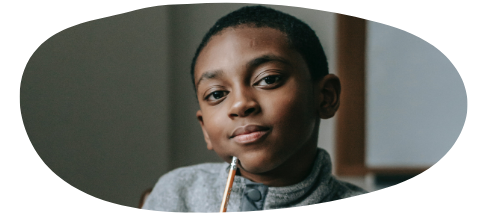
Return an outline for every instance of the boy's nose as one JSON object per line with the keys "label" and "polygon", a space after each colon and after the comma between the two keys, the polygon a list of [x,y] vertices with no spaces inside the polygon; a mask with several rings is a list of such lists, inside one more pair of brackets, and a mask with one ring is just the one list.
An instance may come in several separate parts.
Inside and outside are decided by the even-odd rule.
{"label": "boy's nose", "polygon": [[249,116],[249,115],[258,113],[260,111],[260,107],[258,103],[250,97],[248,97],[244,95],[239,94],[236,98],[232,105],[231,109],[229,112],[229,117],[233,119],[233,118],[238,117],[244,117]]}

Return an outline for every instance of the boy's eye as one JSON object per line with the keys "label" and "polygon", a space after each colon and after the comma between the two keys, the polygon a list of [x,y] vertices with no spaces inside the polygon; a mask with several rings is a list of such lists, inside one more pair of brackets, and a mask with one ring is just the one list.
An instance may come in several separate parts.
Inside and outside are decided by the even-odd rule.
{"label": "boy's eye", "polygon": [[263,78],[262,78],[258,84],[260,86],[264,86],[273,84],[280,81],[281,77],[282,76],[276,75],[269,75],[271,76],[267,76]]}
{"label": "boy's eye", "polygon": [[215,91],[211,93],[206,97],[206,100],[213,101],[220,99],[227,95],[227,92],[225,91]]}

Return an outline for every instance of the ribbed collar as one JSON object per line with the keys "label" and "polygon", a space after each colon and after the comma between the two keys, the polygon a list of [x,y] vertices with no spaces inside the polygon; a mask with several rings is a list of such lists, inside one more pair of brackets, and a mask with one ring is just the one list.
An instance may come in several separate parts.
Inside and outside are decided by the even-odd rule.
{"label": "ribbed collar", "polygon": [[[302,181],[293,185],[281,187],[269,187],[264,202],[263,209],[270,209],[290,207],[300,206],[314,204],[322,202],[332,194],[332,189],[331,180],[332,182],[331,170],[332,166],[329,154],[324,150],[318,147],[317,151],[317,155],[310,174]],[[236,179],[236,184],[240,184],[241,192],[245,189],[246,183],[250,182],[246,178],[238,176]]]}

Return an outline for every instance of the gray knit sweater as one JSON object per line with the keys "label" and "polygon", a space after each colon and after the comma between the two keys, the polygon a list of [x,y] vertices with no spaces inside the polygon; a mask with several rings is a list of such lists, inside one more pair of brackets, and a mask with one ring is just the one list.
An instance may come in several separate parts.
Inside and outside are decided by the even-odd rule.
{"label": "gray knit sweater", "polygon": [[[161,177],[144,204],[143,209],[180,212],[219,212],[221,202],[228,175],[229,163],[206,163],[198,165],[180,168],[174,170]],[[329,155],[324,149],[318,149],[317,156],[310,175],[298,184],[282,187],[269,187],[265,186],[265,191],[262,190],[262,200],[258,207],[263,210],[280,208],[295,207],[331,201],[366,193],[363,189],[353,185],[336,179],[331,173],[331,164]],[[234,182],[228,206],[228,212],[245,211],[246,191],[252,182],[240,176],[236,176]]]}

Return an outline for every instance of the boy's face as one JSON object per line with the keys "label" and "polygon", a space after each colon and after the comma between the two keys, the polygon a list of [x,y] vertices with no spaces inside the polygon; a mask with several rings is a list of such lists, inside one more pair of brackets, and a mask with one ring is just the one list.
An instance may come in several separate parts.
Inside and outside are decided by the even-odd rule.
{"label": "boy's face", "polygon": [[231,162],[232,156],[238,157],[241,170],[253,173],[263,173],[274,169],[281,165],[289,159],[298,159],[298,154],[307,153],[307,149],[316,149],[316,142],[319,120],[317,96],[308,68],[302,56],[289,46],[287,37],[280,31],[270,28],[254,28],[243,26],[244,27],[228,28],[213,36],[197,58],[194,77],[200,109],[197,113],[207,144],[208,149],[213,150],[227,162]]}

